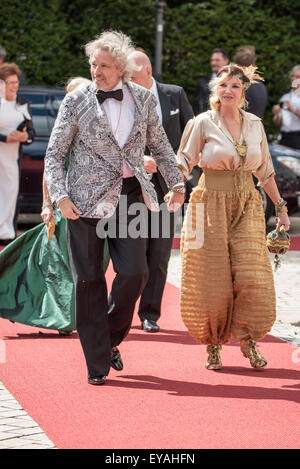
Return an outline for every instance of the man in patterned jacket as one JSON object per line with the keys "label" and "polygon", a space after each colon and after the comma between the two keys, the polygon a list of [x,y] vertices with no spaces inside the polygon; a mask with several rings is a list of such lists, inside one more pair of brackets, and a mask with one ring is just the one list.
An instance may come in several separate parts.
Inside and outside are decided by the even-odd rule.
{"label": "man in patterned jacket", "polygon": [[[184,200],[184,184],[176,165],[175,156],[159,120],[156,110],[156,99],[149,91],[129,81],[135,64],[130,58],[133,48],[130,38],[119,32],[108,31],[86,45],[85,50],[89,59],[93,83],[66,95],[59,112],[49,143],[45,160],[45,176],[52,202],[56,203],[67,220],[67,235],[72,269],[75,283],[76,305],[76,326],[86,360],[88,372],[88,382],[95,385],[104,384],[110,368],[121,370],[123,365],[118,346],[126,336],[130,328],[135,304],[148,278],[146,251],[147,239],[141,234],[131,234],[130,229],[136,225],[134,210],[140,209],[139,221],[142,226],[147,218],[144,202],[151,210],[159,210],[156,193],[144,167],[144,147],[149,148],[168,187],[169,193],[168,207],[171,212],[180,207]],[[109,298],[103,268],[103,252],[104,248],[103,221],[109,226],[113,218],[116,229],[106,231],[112,263],[116,273]],[[65,159],[68,152],[70,158],[68,174],[65,179]]]}

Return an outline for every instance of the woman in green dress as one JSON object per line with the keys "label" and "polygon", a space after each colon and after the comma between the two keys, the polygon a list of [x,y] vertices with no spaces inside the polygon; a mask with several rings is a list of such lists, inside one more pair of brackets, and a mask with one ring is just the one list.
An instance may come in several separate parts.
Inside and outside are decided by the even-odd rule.
{"label": "woman in green dress", "polygon": [[[56,330],[63,334],[70,333],[75,329],[74,285],[68,255],[66,235],[66,221],[58,209],[54,208],[51,203],[47,187],[43,180],[43,203],[41,216],[44,222],[25,232],[0,252],[0,317],[11,321],[42,328]],[[68,83],[67,92],[72,91],[85,80],[78,77]],[[51,238],[48,231],[50,218],[55,220],[55,229]],[[109,262],[109,251],[106,243],[105,254],[105,271]]]}
{"label": "woman in green dress", "polygon": [[16,322],[42,328],[70,332],[75,330],[74,299],[74,290],[67,249],[65,226],[65,220],[57,209],[55,213],[56,223],[55,232],[50,242],[48,238],[47,226],[42,223],[24,233],[13,242],[8,245],[0,254],[0,317]]}

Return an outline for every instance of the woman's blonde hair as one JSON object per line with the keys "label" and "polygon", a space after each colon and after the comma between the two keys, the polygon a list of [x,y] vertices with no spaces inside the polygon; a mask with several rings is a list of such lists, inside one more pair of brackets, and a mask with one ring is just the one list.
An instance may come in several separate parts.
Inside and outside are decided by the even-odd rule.
{"label": "woman's blonde hair", "polygon": [[211,93],[209,101],[211,109],[219,111],[221,103],[217,94],[217,87],[224,82],[229,79],[235,77],[240,81],[242,88],[242,97],[239,107],[247,107],[247,102],[245,96],[247,90],[251,83],[249,78],[246,75],[242,67],[241,67],[236,64],[232,63],[224,66],[218,71],[216,78],[210,81],[209,86],[211,90]]}
{"label": "woman's blonde hair", "polygon": [[123,75],[122,78],[124,82],[130,81],[135,65],[134,60],[130,57],[135,48],[130,37],[118,31],[105,31],[94,40],[85,45],[85,51],[90,63],[92,56],[96,50],[104,50],[109,52],[112,56],[118,69],[123,71]]}
{"label": "woman's blonde hair", "polygon": [[69,78],[66,84],[65,88],[68,93],[73,91],[79,87],[90,84],[91,82],[92,81],[88,79],[83,77],[77,76],[79,77],[75,77]]}

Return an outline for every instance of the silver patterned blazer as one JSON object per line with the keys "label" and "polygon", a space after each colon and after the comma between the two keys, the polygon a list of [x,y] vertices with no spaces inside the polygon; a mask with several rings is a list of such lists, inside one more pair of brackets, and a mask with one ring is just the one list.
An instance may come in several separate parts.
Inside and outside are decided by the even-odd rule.
{"label": "silver patterned blazer", "polygon": [[[100,218],[109,214],[105,211],[105,206],[116,208],[119,201],[122,185],[122,162],[124,158],[133,173],[140,183],[145,203],[150,210],[158,210],[157,196],[153,186],[145,170],[143,157],[146,145],[149,148],[169,189],[183,180],[178,170],[174,153],[157,115],[156,108],[156,98],[151,92],[133,83],[126,83],[133,97],[135,105],[135,121],[131,132],[122,150],[115,139],[104,111],[98,106],[95,86],[91,84],[67,94],[62,102],[49,142],[45,158],[45,175],[47,185],[52,202],[59,201],[64,197],[68,196],[85,217]],[[69,153],[69,167],[66,176],[65,171],[65,158]]]}

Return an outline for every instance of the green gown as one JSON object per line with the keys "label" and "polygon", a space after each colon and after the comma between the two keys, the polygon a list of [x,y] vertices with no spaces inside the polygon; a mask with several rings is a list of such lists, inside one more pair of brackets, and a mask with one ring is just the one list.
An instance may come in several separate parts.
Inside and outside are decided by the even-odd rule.
{"label": "green gown", "polygon": [[[55,231],[51,241],[48,240],[48,234],[46,225],[42,223],[24,233],[0,252],[0,317],[16,322],[32,326],[63,331],[72,331],[76,329],[75,320],[74,286],[69,261],[66,237],[66,221],[57,209],[55,213],[56,224]],[[108,246],[105,242],[104,267],[106,272],[109,261]]]}

